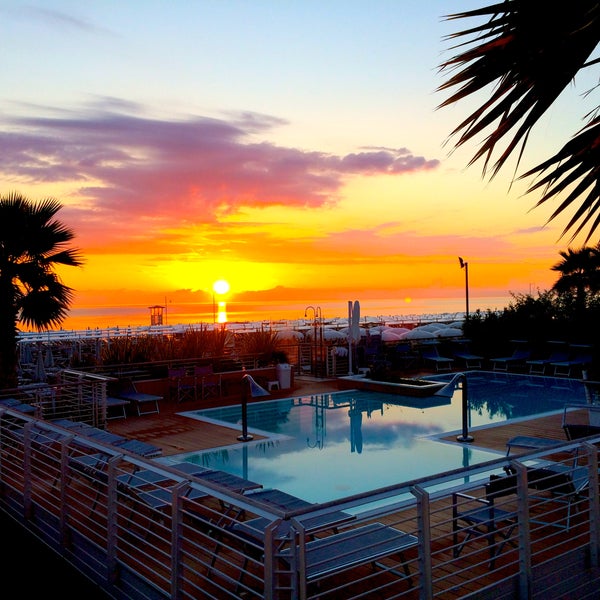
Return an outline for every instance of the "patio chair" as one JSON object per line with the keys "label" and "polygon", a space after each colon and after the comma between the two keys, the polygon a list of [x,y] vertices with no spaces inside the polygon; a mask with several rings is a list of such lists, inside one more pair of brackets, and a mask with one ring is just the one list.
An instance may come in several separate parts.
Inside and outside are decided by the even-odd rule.
{"label": "patio chair", "polygon": [[221,374],[214,373],[212,365],[203,365],[194,367],[194,376],[196,379],[196,385],[200,387],[200,398],[205,399],[213,397],[220,397],[222,393],[222,389]]}
{"label": "patio chair", "polygon": [[425,346],[423,344],[419,349],[421,357],[425,363],[432,363],[435,365],[436,371],[451,371],[455,359],[441,356],[435,344]]}
{"label": "patio chair", "polygon": [[[514,543],[511,537],[518,524],[517,513],[499,508],[494,505],[496,499],[516,492],[516,475],[508,476],[491,476],[489,482],[485,484],[485,497],[477,497],[461,492],[453,492],[452,497],[453,554],[456,559],[470,540],[482,537],[486,539],[489,549],[489,568],[494,569],[495,561],[506,543]],[[460,534],[464,534],[464,538],[459,542]],[[499,536],[500,542],[496,542]]]}
{"label": "patio chair", "polygon": [[[540,467],[528,467],[528,486],[538,491],[547,493],[552,501],[566,505],[566,514],[563,518],[550,521],[539,518],[530,519],[530,522],[553,526],[569,530],[571,526],[572,509],[578,512],[581,502],[587,499],[589,487],[589,472],[587,467],[570,466],[565,464],[549,462]],[[530,496],[533,500],[541,500],[545,505],[548,497]]]}
{"label": "patio chair", "polygon": [[185,368],[168,368],[169,392],[169,399],[174,400],[179,403],[189,400],[196,400],[197,392],[196,381],[195,376],[188,375]]}

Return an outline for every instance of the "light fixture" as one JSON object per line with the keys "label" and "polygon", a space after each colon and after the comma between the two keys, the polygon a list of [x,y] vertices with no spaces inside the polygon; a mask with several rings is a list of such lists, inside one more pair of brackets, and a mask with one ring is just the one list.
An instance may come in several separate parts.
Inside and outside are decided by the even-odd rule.
{"label": "light fixture", "polygon": [[236,438],[244,442],[251,441],[254,437],[248,434],[247,419],[247,407],[248,397],[260,397],[269,395],[269,392],[263,388],[255,381],[251,375],[245,374],[242,378],[242,390],[241,394],[242,414],[242,434]]}
{"label": "light fixture", "polygon": [[463,258],[459,256],[458,258],[461,269],[465,269],[465,287],[466,307],[465,316],[468,320],[469,316],[469,291],[468,268],[468,262],[463,260]]}

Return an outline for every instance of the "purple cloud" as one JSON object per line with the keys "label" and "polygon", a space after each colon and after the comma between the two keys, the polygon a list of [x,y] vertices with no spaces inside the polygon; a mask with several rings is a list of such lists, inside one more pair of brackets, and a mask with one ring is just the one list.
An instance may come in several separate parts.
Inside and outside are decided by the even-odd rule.
{"label": "purple cloud", "polygon": [[85,210],[103,213],[116,222],[143,215],[162,225],[185,219],[195,223],[213,223],[218,213],[237,211],[240,207],[277,205],[317,207],[335,200],[347,177],[357,175],[394,175],[437,168],[440,161],[412,155],[408,149],[366,148],[361,152],[340,156],[283,147],[267,141],[256,141],[257,137],[266,138],[285,122],[271,116],[252,113],[240,113],[220,119],[193,115],[167,120],[144,116],[143,107],[114,98],[107,98],[95,106],[77,111],[55,111],[47,116],[28,117],[4,116],[0,140],[3,150],[0,160],[0,172],[7,178],[28,183],[77,181],[80,185],[78,193],[85,201]]}

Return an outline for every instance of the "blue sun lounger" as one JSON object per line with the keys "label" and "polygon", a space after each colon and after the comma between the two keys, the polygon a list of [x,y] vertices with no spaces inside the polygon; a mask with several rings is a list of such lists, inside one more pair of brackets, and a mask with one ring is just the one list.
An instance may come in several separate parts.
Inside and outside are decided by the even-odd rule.
{"label": "blue sun lounger", "polygon": [[136,408],[138,416],[149,414],[154,414],[159,413],[159,406],[158,402],[164,398],[158,395],[144,393],[138,391],[133,381],[132,380],[128,380],[123,383],[121,388],[113,396],[130,401]]}

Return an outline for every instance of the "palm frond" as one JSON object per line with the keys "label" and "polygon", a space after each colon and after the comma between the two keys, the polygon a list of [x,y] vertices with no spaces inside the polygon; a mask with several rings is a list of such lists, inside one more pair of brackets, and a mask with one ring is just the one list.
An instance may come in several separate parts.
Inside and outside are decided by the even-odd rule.
{"label": "palm frond", "polygon": [[[450,35],[447,39],[461,41],[452,48],[458,53],[440,66],[440,71],[454,73],[439,87],[438,91],[455,90],[438,108],[454,104],[476,93],[486,92],[486,100],[451,132],[448,141],[454,139],[457,148],[479,137],[483,138],[468,165],[483,159],[483,174],[493,178],[511,156],[517,153],[516,170],[520,164],[531,130],[581,69],[594,65],[596,60],[588,60],[600,41],[600,3],[584,0],[570,4],[565,11],[540,0],[507,0],[480,9],[453,14],[445,17],[449,20],[488,18],[486,22]],[[582,209],[578,211],[564,231],[577,227],[575,236],[587,225],[591,225],[590,236],[598,224],[598,219],[591,221],[598,208],[589,213],[590,206],[596,205],[596,191],[586,197]],[[551,219],[561,213],[576,200],[575,195],[561,204]],[[549,166],[546,162],[528,173],[544,170]],[[540,187],[536,184],[529,191]],[[548,200],[553,194],[542,199]]]}

